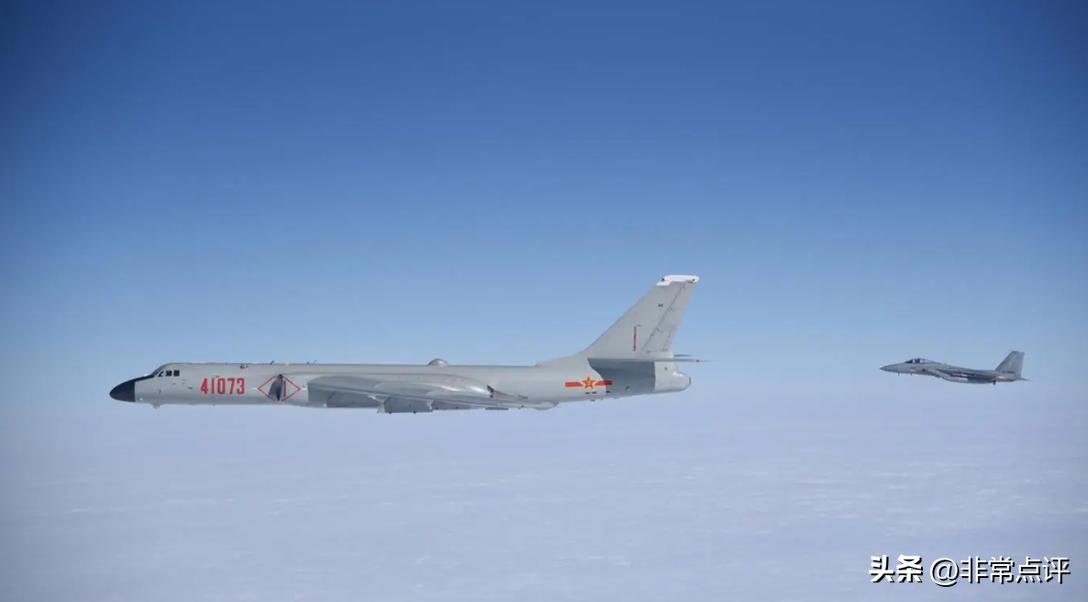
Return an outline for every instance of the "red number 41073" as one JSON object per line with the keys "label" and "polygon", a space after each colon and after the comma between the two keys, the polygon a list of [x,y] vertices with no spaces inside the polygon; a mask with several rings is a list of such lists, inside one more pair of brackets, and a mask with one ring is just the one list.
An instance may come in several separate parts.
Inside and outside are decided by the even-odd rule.
{"label": "red number 41073", "polygon": [[202,380],[200,387],[201,394],[209,395],[244,395],[246,390],[244,377],[207,377]]}

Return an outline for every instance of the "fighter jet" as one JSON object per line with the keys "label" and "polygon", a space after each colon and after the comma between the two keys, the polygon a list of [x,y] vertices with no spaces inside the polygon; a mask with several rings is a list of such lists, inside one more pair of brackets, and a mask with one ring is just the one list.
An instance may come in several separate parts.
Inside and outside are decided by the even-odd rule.
{"label": "fighter jet", "polygon": [[665,275],[589,347],[578,353],[528,366],[454,365],[437,358],[424,365],[362,364],[166,363],[147,375],[125,381],[110,390],[110,396],[119,401],[146,403],[156,407],[168,404],[209,405],[224,404],[251,405],[267,404],[323,408],[372,408],[381,413],[410,413],[471,409],[504,410],[515,408],[550,409],[561,403],[681,391],[689,387],[691,378],[678,370],[677,363],[698,360],[671,352],[672,341],[699,277],[687,275]]}
{"label": "fighter jet", "polygon": [[937,377],[952,382],[980,384],[996,384],[1000,382],[1009,382],[1025,380],[1021,375],[1024,353],[1019,351],[1012,351],[1006,357],[994,370],[964,368],[945,364],[921,358],[916,358],[900,363],[883,366],[880,370],[901,374],[917,374]]}

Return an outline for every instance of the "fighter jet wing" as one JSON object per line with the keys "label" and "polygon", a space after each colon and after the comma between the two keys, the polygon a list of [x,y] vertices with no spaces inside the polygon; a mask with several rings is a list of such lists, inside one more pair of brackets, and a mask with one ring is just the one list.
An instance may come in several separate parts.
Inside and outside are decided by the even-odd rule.
{"label": "fighter jet wing", "polygon": [[323,404],[329,407],[411,407],[415,406],[433,409],[469,409],[474,408],[497,409],[524,408],[549,409],[556,404],[550,403],[530,402],[523,397],[503,393],[481,382],[459,376],[443,375],[429,375],[425,376],[396,374],[382,375],[369,374],[356,376],[348,375],[334,375],[318,377],[309,381],[308,386],[310,404]]}
{"label": "fighter jet wing", "polygon": [[919,371],[928,375],[937,377],[947,379],[949,375],[942,371],[935,368],[929,367],[924,367]]}
{"label": "fighter jet wing", "polygon": [[960,379],[967,378],[967,375],[960,372],[947,371],[932,367],[927,367],[922,370],[927,374],[949,381],[958,382],[956,379]]}

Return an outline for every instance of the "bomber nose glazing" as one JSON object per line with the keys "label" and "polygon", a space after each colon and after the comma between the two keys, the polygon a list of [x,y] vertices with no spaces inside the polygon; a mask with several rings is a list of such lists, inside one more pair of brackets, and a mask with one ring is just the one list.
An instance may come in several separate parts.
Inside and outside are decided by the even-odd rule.
{"label": "bomber nose glazing", "polygon": [[114,387],[110,392],[110,397],[116,400],[130,402],[135,402],[135,379],[131,379]]}

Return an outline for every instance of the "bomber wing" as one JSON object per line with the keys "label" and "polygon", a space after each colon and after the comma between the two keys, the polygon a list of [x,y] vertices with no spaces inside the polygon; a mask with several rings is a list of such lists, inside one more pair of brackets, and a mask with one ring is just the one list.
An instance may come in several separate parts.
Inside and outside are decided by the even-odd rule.
{"label": "bomber wing", "polygon": [[369,374],[365,375],[333,375],[314,378],[308,382],[309,404],[330,407],[369,407],[388,412],[427,412],[435,410],[466,409],[499,409],[522,408],[551,409],[555,403],[530,402],[523,397],[504,393],[476,380],[452,375],[433,375]]}

